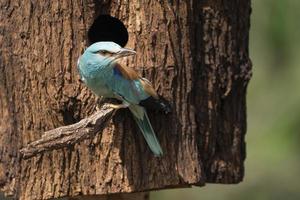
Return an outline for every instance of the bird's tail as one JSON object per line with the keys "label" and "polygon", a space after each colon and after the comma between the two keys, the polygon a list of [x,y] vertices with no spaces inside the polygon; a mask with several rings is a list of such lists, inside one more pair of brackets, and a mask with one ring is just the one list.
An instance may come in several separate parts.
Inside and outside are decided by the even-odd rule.
{"label": "bird's tail", "polygon": [[161,147],[155,134],[151,125],[146,111],[142,106],[136,105],[131,104],[129,107],[130,110],[133,114],[134,118],[140,129],[148,145],[153,153],[157,156],[162,156],[163,154]]}

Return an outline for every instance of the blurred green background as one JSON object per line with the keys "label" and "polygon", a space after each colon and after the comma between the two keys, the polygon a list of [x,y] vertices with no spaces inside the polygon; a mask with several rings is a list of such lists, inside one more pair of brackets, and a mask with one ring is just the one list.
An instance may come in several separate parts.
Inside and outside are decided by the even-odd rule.
{"label": "blurred green background", "polygon": [[195,187],[187,189],[182,189],[164,190],[151,193],[151,200],[212,200],[216,199],[229,200],[280,200],[284,199],[289,200],[300,200],[300,158],[299,154],[300,132],[300,41],[300,0],[252,0],[252,9],[250,39],[250,54],[253,64],[253,76],[248,87],[247,103],[248,123],[248,129],[246,137],[247,147],[247,157],[245,163],[245,174],[244,181],[237,185],[227,185],[209,184],[202,188]]}

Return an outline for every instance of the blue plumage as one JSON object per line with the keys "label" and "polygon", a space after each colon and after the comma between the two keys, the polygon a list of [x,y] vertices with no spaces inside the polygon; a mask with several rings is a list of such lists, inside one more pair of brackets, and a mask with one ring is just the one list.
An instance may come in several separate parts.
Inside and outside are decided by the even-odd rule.
{"label": "blue plumage", "polygon": [[122,75],[119,69],[115,68],[113,70],[115,76],[123,77],[122,76]]}
{"label": "blue plumage", "polygon": [[115,98],[120,100],[124,103],[120,107],[129,107],[130,111],[132,112],[136,122],[141,130],[147,143],[152,151],[157,156],[162,156],[162,150],[151,125],[145,109],[139,105],[140,102],[152,96],[157,98],[157,94],[151,85],[147,80],[142,78],[130,68],[124,67],[120,65],[116,62],[119,58],[135,54],[135,51],[121,47],[117,44],[113,42],[97,42],[88,47],[82,56],[78,59],[78,69],[82,80],[96,95],[111,98]]}

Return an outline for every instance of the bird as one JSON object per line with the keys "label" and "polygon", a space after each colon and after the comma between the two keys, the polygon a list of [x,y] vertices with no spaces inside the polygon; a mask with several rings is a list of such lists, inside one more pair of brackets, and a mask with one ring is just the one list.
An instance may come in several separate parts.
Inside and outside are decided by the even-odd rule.
{"label": "bird", "polygon": [[165,102],[161,101],[159,96],[151,84],[149,80],[140,76],[133,68],[119,64],[118,59],[125,57],[135,55],[137,52],[131,49],[122,47],[116,43],[111,41],[99,41],[101,42],[96,42],[89,46],[79,58],[78,61],[77,66],[80,76],[80,78],[95,95],[106,98],[113,98],[121,101],[123,103],[116,105],[111,103],[109,106],[115,109],[125,108],[129,108],[135,121],[140,129],[149,147],[155,156],[159,157],[163,155],[163,151],[150,122],[146,109],[143,105],[148,101],[155,104],[167,113],[171,110]]}

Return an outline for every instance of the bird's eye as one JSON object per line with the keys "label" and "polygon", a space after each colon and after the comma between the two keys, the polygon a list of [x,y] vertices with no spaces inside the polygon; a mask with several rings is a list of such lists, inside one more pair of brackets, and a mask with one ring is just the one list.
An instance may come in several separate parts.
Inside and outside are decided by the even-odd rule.
{"label": "bird's eye", "polygon": [[104,56],[110,55],[111,53],[105,50],[101,50],[97,53],[99,53]]}

